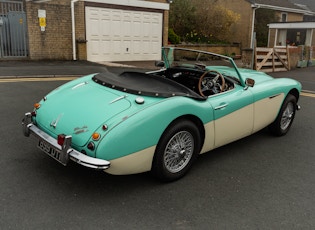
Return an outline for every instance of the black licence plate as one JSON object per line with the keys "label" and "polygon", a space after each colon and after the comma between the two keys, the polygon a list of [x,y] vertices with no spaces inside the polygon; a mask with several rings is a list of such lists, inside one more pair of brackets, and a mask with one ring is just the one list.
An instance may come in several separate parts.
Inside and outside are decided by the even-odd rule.
{"label": "black licence plate", "polygon": [[37,147],[50,156],[62,164],[65,165],[67,164],[67,157],[63,155],[65,154],[59,150],[55,148],[51,145],[45,141],[40,139],[38,142],[38,143]]}

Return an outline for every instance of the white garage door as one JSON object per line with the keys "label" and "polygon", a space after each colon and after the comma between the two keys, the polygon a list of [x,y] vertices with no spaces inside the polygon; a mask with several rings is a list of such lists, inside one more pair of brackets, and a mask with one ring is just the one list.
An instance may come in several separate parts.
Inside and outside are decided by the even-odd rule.
{"label": "white garage door", "polygon": [[161,58],[162,32],[162,13],[139,11],[91,7],[86,7],[86,25],[87,47],[87,59],[94,62],[105,61],[127,61],[150,60],[157,60]]}

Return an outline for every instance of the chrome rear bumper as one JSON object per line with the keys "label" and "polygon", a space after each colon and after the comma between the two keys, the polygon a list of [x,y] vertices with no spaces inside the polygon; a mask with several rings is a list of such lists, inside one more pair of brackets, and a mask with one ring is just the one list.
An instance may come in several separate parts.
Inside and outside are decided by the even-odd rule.
{"label": "chrome rear bumper", "polygon": [[31,117],[31,113],[26,113],[22,121],[23,134],[27,137],[31,134],[35,136],[39,141],[43,141],[49,144],[49,146],[58,152],[58,157],[55,156],[46,152],[45,153],[64,165],[67,165],[69,159],[79,164],[89,168],[100,170],[104,170],[110,168],[110,162],[105,160],[91,157],[84,154],[72,148],[71,147],[72,136],[66,136],[64,144],[61,147],[57,142],[57,140],[41,130],[32,122]]}

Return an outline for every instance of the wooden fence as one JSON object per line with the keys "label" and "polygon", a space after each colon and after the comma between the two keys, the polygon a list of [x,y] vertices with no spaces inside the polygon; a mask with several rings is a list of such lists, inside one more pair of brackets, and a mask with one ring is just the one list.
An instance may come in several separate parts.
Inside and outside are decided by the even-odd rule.
{"label": "wooden fence", "polygon": [[273,72],[286,71],[290,70],[290,64],[289,51],[287,47],[285,48],[268,48],[256,47],[255,50],[255,69],[264,72]]}

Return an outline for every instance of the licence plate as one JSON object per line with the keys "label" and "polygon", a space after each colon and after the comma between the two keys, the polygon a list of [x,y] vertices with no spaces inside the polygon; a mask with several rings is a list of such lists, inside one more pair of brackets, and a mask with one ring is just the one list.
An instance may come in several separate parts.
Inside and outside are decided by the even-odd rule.
{"label": "licence plate", "polygon": [[64,153],[59,150],[55,148],[51,145],[45,141],[44,141],[40,139],[38,142],[38,143],[37,147],[50,156],[62,164],[65,165],[67,164],[67,158]]}

